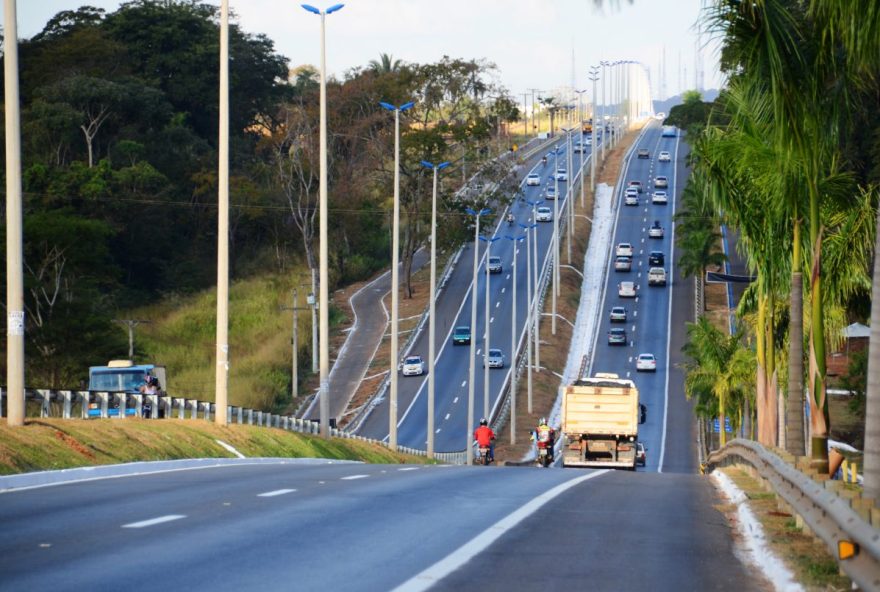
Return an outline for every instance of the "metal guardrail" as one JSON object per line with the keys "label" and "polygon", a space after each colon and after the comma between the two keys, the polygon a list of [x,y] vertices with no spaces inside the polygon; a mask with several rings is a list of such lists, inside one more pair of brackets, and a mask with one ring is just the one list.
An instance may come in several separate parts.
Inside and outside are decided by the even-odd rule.
{"label": "metal guardrail", "polygon": [[873,527],[848,505],[848,500],[839,496],[786,462],[780,457],[753,441],[735,439],[719,450],[712,452],[707,459],[708,467],[735,464],[742,460],[754,468],[802,519],[812,532],[826,544],[833,556],[837,557],[839,541],[845,540],[857,543],[860,549],[856,556],[839,562],[840,566],[862,590],[880,590],[880,530]]}
{"label": "metal guardrail", "polygon": [[[216,403],[166,395],[146,395],[107,391],[87,391],[40,389],[25,389],[25,402],[38,405],[41,418],[59,416],[65,419],[89,418],[90,405],[94,402],[99,413],[97,417],[116,419],[122,421],[131,416],[145,417],[147,404],[156,412],[150,414],[153,418],[184,419],[212,421],[216,414]],[[320,423],[288,415],[282,415],[231,405],[227,407],[227,423],[271,427],[298,433],[318,435],[320,431]],[[372,443],[385,447],[386,443],[332,427],[329,434],[334,437]],[[434,458],[442,462],[464,465],[466,459],[463,451],[448,453],[435,453]],[[426,451],[398,446],[398,452],[426,458]],[[0,387],[0,418],[6,397],[6,390]]]}

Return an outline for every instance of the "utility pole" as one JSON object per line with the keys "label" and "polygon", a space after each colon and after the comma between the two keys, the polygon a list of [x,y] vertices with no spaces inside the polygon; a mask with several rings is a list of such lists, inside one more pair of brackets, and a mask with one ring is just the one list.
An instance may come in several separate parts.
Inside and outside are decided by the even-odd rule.
{"label": "utility pole", "polygon": [[308,310],[312,307],[298,307],[298,291],[296,287],[293,290],[293,306],[279,306],[280,311],[292,311],[292,351],[291,374],[291,391],[292,399],[298,398],[298,311],[303,310]]}
{"label": "utility pole", "polygon": [[127,326],[128,330],[129,341],[128,360],[134,360],[134,330],[137,325],[142,324],[148,324],[152,321],[137,319],[113,319],[113,321],[121,324]]}
{"label": "utility pole", "polygon": [[[523,115],[524,135],[528,138],[528,119],[527,102],[528,93],[524,91],[523,96]],[[525,138],[523,142],[527,141]]]}

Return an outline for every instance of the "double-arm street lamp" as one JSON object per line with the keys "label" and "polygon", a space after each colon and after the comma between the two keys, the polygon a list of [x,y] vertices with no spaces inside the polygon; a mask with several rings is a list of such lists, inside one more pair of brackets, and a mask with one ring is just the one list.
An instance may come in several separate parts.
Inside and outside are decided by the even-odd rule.
{"label": "double-arm street lamp", "polygon": [[430,282],[429,309],[428,389],[427,440],[427,456],[430,460],[434,456],[435,368],[435,328],[436,324],[435,313],[436,283],[436,247],[438,174],[440,170],[450,165],[449,161],[436,164],[423,160],[421,165],[433,171],[433,181],[431,227]]}
{"label": "double-arm street lamp", "polygon": [[539,296],[538,295],[538,259],[537,254],[538,248],[537,225],[537,208],[544,200],[527,200],[527,202],[532,208],[532,219],[534,223],[531,227],[533,231],[532,236],[532,298],[530,298],[530,307],[534,309],[532,313],[533,333],[535,350],[534,357],[535,372],[540,372],[540,339],[539,335],[540,313],[538,309]]}
{"label": "double-arm street lamp", "polygon": [[390,357],[390,391],[389,414],[389,449],[397,451],[397,432],[398,414],[397,410],[398,396],[398,358],[399,354],[398,341],[399,306],[399,213],[400,207],[399,190],[400,176],[400,161],[399,148],[400,132],[399,125],[400,113],[411,108],[415,103],[410,102],[397,106],[384,102],[380,102],[380,106],[395,113],[394,181],[392,251],[391,348]]}
{"label": "double-arm street lamp", "polygon": [[[599,76],[598,72],[599,68],[596,66],[591,66],[588,78],[592,83],[593,113],[594,124],[592,128],[592,138],[591,142],[593,146],[592,150],[594,157],[597,151],[596,120],[595,116],[597,103],[596,84]],[[591,191],[595,194],[596,158],[591,158],[591,170],[590,174],[591,178]],[[584,208],[583,194],[584,196],[583,177],[582,173],[581,184],[581,204]]]}
{"label": "double-arm street lamp", "polygon": [[470,208],[465,208],[468,214],[475,217],[475,230],[472,285],[471,294],[471,304],[470,343],[468,391],[468,419],[466,427],[466,456],[468,465],[473,465],[472,442],[472,431],[474,424],[474,406],[475,392],[474,388],[475,376],[475,355],[476,343],[475,336],[477,309],[478,263],[480,218],[491,213],[491,209],[487,208],[476,211]]}
{"label": "double-arm street lamp", "polygon": [[320,378],[319,401],[320,427],[322,436],[328,438],[330,434],[329,421],[329,288],[327,177],[327,118],[326,93],[325,17],[343,8],[344,4],[336,4],[322,11],[308,4],[302,4],[303,9],[320,16],[321,21],[320,34],[320,91],[319,176],[319,297],[318,305],[319,315],[319,362]]}
{"label": "double-arm street lamp", "polygon": [[489,405],[489,388],[490,384],[489,377],[489,369],[490,327],[490,266],[488,262],[491,255],[491,247],[493,243],[501,239],[501,237],[486,237],[480,236],[479,239],[487,243],[486,259],[487,257],[486,274],[485,298],[484,339],[483,357],[484,375],[484,410],[483,415],[488,421],[490,412]]}

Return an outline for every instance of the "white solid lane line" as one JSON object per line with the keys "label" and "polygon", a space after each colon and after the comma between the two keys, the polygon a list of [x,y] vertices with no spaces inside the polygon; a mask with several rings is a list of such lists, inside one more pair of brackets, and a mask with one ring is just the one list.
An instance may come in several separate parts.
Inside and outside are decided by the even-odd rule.
{"label": "white solid lane line", "polygon": [[352,475],[340,478],[342,479],[340,480],[354,480],[358,479],[367,478],[370,476],[365,474],[360,474],[358,475]]}
{"label": "white solid lane line", "polygon": [[419,470],[419,468],[417,467],[402,467],[404,468],[400,468],[397,470],[402,472],[406,471],[412,471]]}
{"label": "white solid lane line", "polygon": [[605,474],[609,471],[605,469],[584,475],[567,481],[536,497],[503,518],[445,557],[395,588],[393,592],[413,592],[427,590],[490,546],[494,542],[521,522],[539,510],[546,504],[567,490],[585,481]]}
{"label": "white solid lane line", "polygon": [[278,489],[280,490],[275,490],[267,492],[262,493],[257,495],[259,497],[273,497],[291,493],[296,491],[296,489]]}
{"label": "white solid lane line", "polygon": [[142,528],[186,518],[186,515],[166,515],[160,517],[122,525],[122,528]]}

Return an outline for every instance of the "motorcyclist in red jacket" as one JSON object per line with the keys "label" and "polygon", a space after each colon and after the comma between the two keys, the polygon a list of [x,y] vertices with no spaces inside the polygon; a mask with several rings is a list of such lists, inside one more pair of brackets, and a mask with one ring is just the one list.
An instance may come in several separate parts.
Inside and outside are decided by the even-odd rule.
{"label": "motorcyclist in red jacket", "polygon": [[474,432],[474,438],[478,444],[478,448],[489,447],[489,458],[490,462],[494,462],[494,442],[496,437],[492,429],[488,426],[488,422],[485,418],[481,418],[479,427]]}

